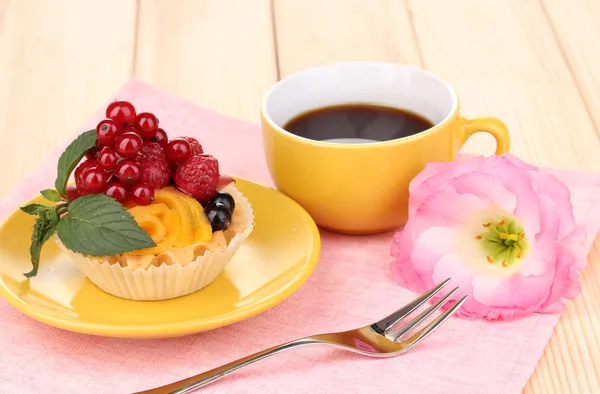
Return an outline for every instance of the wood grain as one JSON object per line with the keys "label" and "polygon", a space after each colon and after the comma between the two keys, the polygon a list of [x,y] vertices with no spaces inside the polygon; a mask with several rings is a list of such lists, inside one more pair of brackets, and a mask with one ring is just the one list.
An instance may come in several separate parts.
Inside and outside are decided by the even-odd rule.
{"label": "wood grain", "polygon": [[[455,86],[462,100],[463,113],[468,116],[496,115],[509,126],[515,154],[535,164],[586,170],[600,171],[600,54],[600,1],[580,0],[568,4],[562,0],[455,0],[451,2],[436,0],[187,0],[84,0],[0,0],[0,164],[3,168],[0,198],[37,167],[129,78],[133,75],[196,103],[234,117],[257,122],[261,96],[277,79],[311,66],[338,61],[381,60],[421,66],[441,75]],[[600,393],[600,242],[596,243],[582,277],[583,291],[579,297],[568,305],[526,389],[525,393]],[[492,139],[478,134],[465,147],[468,152],[489,153],[494,148]]]}
{"label": "wood grain", "polygon": [[[396,2],[379,1],[376,8],[371,1],[307,1],[277,0],[275,4],[275,19],[281,76],[285,76],[304,68],[332,61],[363,60],[383,60],[423,66],[447,79],[458,91],[462,99],[463,113],[468,116],[496,115],[508,125],[513,141],[513,153],[535,164],[585,170],[599,170],[600,166],[597,154],[600,144],[593,122],[574,75],[543,7],[536,1],[461,0],[450,2],[427,0]],[[580,297],[569,305],[525,391],[529,393],[580,393],[593,392],[598,382],[598,343],[592,327],[597,326],[598,294],[596,271],[600,257],[593,252],[589,259],[589,266],[583,275],[583,291]],[[494,146],[490,137],[476,135],[464,149],[474,153],[490,153]],[[589,87],[599,86],[600,82],[595,80]],[[571,20],[564,24],[570,26],[577,21]]]}
{"label": "wood grain", "polygon": [[[535,164],[577,169],[600,170],[600,161],[596,159],[600,141],[560,48],[554,37],[552,28],[538,2],[526,1],[463,0],[450,2],[424,1],[408,1],[414,17],[413,21],[426,68],[448,79],[457,89],[462,99],[463,112],[469,116],[496,115],[508,125],[513,142],[512,153]],[[473,144],[467,147],[469,151],[480,152],[485,145]]]}
{"label": "wood grain", "polygon": [[245,1],[241,0],[205,0],[201,1],[185,0],[174,2],[167,0],[148,0],[140,3],[138,42],[135,72],[137,77],[169,91],[200,105],[237,118],[257,122],[259,118],[260,99],[277,78],[276,62],[270,5],[268,0]]}
{"label": "wood grain", "polygon": [[421,60],[419,56],[418,45],[415,39],[405,5],[402,1],[387,0],[377,1],[375,6],[371,0],[339,0],[317,1],[275,0],[274,5],[275,25],[279,58],[280,75],[284,77],[299,70],[325,63],[348,61],[389,61],[421,66]]}
{"label": "wood grain", "polygon": [[78,130],[82,123],[90,116],[130,77],[133,64],[133,51],[135,32],[136,2],[132,0],[115,0],[86,2],[65,0],[49,2],[41,0],[0,0],[0,145],[4,154],[0,161],[4,169],[0,186],[0,198],[14,187]]}
{"label": "wood grain", "polygon": [[[599,170],[600,164],[597,154],[600,148],[600,140],[570,64],[566,60],[553,26],[540,3],[531,1],[513,1],[509,2],[462,0],[450,3],[426,0],[408,2],[411,12],[425,67],[442,75],[455,85],[463,98],[463,111],[468,114],[493,114],[504,120],[509,127],[513,141],[513,153],[536,164],[585,170]],[[596,296],[597,282],[590,281],[589,277],[595,275],[600,259],[597,253],[592,253],[588,261],[588,267],[583,274],[583,292],[575,301],[570,303],[559,323],[531,381],[524,390],[529,393],[589,393],[598,389],[598,373],[599,343],[591,328],[597,321],[597,313],[600,303]],[[467,149],[478,151],[483,145],[478,141]],[[577,23],[573,19],[569,26]]]}
{"label": "wood grain", "polygon": [[577,2],[577,6],[566,6],[562,0],[542,0],[542,5],[552,24],[565,58],[575,78],[578,87],[587,104],[587,109],[595,123],[597,131],[600,131],[600,92],[598,88],[600,84],[600,35],[600,2],[592,0],[581,1]]}

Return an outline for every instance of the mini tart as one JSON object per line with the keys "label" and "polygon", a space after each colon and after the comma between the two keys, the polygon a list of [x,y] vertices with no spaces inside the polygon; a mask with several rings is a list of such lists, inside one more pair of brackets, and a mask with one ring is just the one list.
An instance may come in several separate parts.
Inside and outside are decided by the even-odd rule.
{"label": "mini tart", "polygon": [[65,247],[55,235],[54,239],[61,249],[72,257],[79,267],[93,283],[104,291],[118,297],[135,300],[161,300],[179,297],[195,292],[212,283],[220,274],[244,241],[252,232],[254,225],[254,217],[251,205],[241,192],[231,184],[222,189],[234,198],[236,204],[231,225],[227,230],[214,232],[209,241],[178,248],[172,248],[157,254],[127,254],[111,256],[86,256],[72,251]]}

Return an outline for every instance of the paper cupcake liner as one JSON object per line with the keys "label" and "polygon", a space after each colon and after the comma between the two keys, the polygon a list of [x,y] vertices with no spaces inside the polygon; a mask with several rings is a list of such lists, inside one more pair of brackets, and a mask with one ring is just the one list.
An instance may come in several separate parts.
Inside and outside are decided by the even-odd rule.
{"label": "paper cupcake liner", "polygon": [[236,204],[235,210],[240,212],[240,218],[244,226],[244,230],[233,237],[226,248],[218,249],[213,252],[208,250],[194,261],[184,266],[179,264],[171,265],[151,266],[147,269],[139,269],[133,270],[129,266],[123,267],[118,263],[100,262],[67,249],[55,234],[55,240],[61,249],[71,256],[90,281],[104,291],[117,297],[134,300],[162,300],[174,298],[190,294],[207,286],[219,276],[243,242],[252,232],[254,225],[254,217],[252,208],[248,200],[232,184],[222,189],[232,195]]}

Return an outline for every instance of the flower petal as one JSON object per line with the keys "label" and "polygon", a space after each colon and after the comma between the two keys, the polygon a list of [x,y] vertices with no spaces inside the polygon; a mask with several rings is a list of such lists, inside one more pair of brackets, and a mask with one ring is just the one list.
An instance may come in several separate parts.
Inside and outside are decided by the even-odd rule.
{"label": "flower petal", "polygon": [[490,174],[477,171],[463,174],[452,180],[452,185],[457,192],[463,194],[468,193],[478,197],[509,213],[514,213],[517,206],[517,199],[515,195],[507,190],[500,181]]}
{"label": "flower petal", "polygon": [[[391,253],[395,260],[391,268],[394,276],[404,287],[421,292],[448,278],[461,289],[453,297],[454,302],[465,294],[470,296],[455,315],[466,319],[510,320],[536,312],[553,313],[564,309],[564,299],[574,298],[580,291],[579,273],[585,264],[583,244],[591,242],[584,228],[575,221],[570,191],[559,179],[506,153],[501,156],[480,157],[456,162],[429,164],[410,184],[409,220],[405,229],[394,237]],[[498,243],[507,247],[514,240],[511,235],[526,237],[526,242],[521,240],[524,259],[508,259],[506,268],[498,259],[506,257],[499,252],[494,255],[486,242],[496,242],[493,231],[506,231],[498,236]],[[511,216],[509,225],[505,229],[496,217]]]}
{"label": "flower petal", "polygon": [[521,263],[521,266],[519,271],[522,276],[538,276],[548,272],[549,270],[551,274],[555,271],[554,270],[555,261],[554,248],[546,248],[544,251],[538,248],[534,248],[528,252]]}
{"label": "flower petal", "polygon": [[576,226],[571,199],[571,193],[564,183],[560,181],[556,177],[552,175],[535,172],[530,175],[536,180],[535,185],[538,193],[546,197],[551,201],[553,206],[548,208],[549,212],[553,213],[553,217],[557,219],[558,233],[558,238],[561,239],[573,231]]}
{"label": "flower petal", "polygon": [[515,195],[517,199],[517,205],[514,211],[514,215],[519,218],[526,232],[531,235],[536,234],[540,231],[540,222],[539,217],[541,208],[539,199],[533,187],[531,178],[529,173],[521,170],[510,163],[510,161],[505,159],[496,161],[498,164],[489,170],[489,173],[494,175],[498,182],[500,182],[507,190]]}
{"label": "flower petal", "polygon": [[485,159],[482,155],[463,162],[433,162],[427,163],[423,171],[416,176],[411,182],[409,186],[410,197],[409,214],[412,215],[420,206],[428,196],[438,191],[448,187],[448,181],[461,174],[476,170],[478,166],[482,165]]}
{"label": "flower petal", "polygon": [[416,219],[411,227],[411,232],[419,234],[428,228],[437,226],[450,227],[458,227],[477,211],[481,211],[488,208],[488,204],[476,196],[469,194],[459,194],[454,191],[441,191],[431,195],[423,202],[414,215]]}
{"label": "flower petal", "polygon": [[392,275],[395,280],[399,282],[401,286],[415,292],[422,292],[427,290],[430,286],[431,280],[425,282],[417,273],[414,266],[411,261],[410,256],[413,246],[413,240],[410,234],[409,223],[404,230],[396,233],[391,249],[391,255],[395,258],[390,267]]}
{"label": "flower petal", "polygon": [[[461,243],[460,240],[463,235],[459,229],[452,227],[432,227],[422,232],[415,240],[413,248],[410,257],[416,271],[420,277],[431,277],[436,266],[445,255],[454,253],[458,253],[458,249]],[[436,282],[435,276],[433,282]]]}
{"label": "flower petal", "polygon": [[527,310],[533,310],[539,307],[545,300],[549,294],[552,281],[552,275],[534,276],[524,277],[518,274],[508,277],[490,277],[478,276],[473,279],[473,294],[475,299],[482,304],[492,307],[496,307],[517,308]]}
{"label": "flower petal", "polygon": [[557,245],[557,253],[555,274],[550,293],[543,305],[540,308],[542,312],[551,313],[559,312],[565,309],[565,305],[563,299],[573,299],[580,293],[581,289],[579,278],[580,271],[584,268],[586,260],[585,253],[581,247],[581,243],[574,240],[573,242]]}
{"label": "flower petal", "polygon": [[438,261],[432,274],[433,280],[435,283],[439,283],[449,278],[451,279],[453,287],[459,287],[460,293],[455,295],[453,299],[457,299],[461,295],[469,295],[468,291],[471,287],[471,282],[474,277],[473,273],[469,270],[467,266],[458,254],[454,253],[450,253],[445,255]]}

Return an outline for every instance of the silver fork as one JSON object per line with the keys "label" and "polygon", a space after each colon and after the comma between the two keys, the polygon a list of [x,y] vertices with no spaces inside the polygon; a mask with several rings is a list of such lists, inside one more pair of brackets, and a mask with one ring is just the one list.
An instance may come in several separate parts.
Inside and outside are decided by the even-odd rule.
{"label": "silver fork", "polygon": [[465,296],[421,329],[403,340],[407,334],[445,304],[459,288],[457,287],[411,320],[406,321],[404,325],[397,329],[392,328],[398,323],[405,320],[407,316],[433,297],[451,280],[447,279],[436,287],[428,291],[390,315],[370,325],[349,331],[316,335],[299,339],[264,350],[192,377],[160,387],[137,393],[138,394],[181,394],[188,393],[243,367],[286,350],[307,345],[331,345],[346,350],[374,357],[391,357],[404,353],[423,340],[445,321],[463,304],[467,297]]}

